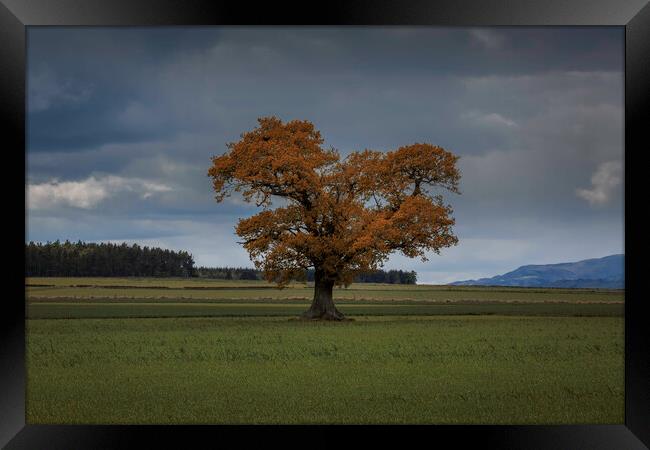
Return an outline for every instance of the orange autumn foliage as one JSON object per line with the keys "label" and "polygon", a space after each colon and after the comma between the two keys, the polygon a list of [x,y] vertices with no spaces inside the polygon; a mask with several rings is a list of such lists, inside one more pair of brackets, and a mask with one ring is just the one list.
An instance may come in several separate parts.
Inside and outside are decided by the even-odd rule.
{"label": "orange autumn foliage", "polygon": [[[458,157],[440,147],[421,142],[386,152],[366,150],[352,153],[342,160],[337,150],[323,148],[323,139],[311,122],[296,120],[284,123],[274,116],[258,119],[259,127],[242,135],[238,142],[228,144],[228,152],[213,158],[208,174],[212,179],[217,201],[221,202],[234,192],[240,192],[246,201],[255,203],[264,209],[252,217],[239,220],[236,232],[257,267],[263,270],[266,278],[283,286],[292,279],[301,277],[307,268],[315,268],[336,284],[347,285],[360,273],[379,269],[392,252],[399,251],[409,257],[421,257],[424,261],[427,250],[439,253],[441,248],[455,245],[458,240],[451,230],[454,223],[451,206],[443,204],[442,196],[430,192],[432,188],[441,188],[457,193],[460,173],[456,165]],[[273,197],[283,199],[283,206],[272,208]]]}

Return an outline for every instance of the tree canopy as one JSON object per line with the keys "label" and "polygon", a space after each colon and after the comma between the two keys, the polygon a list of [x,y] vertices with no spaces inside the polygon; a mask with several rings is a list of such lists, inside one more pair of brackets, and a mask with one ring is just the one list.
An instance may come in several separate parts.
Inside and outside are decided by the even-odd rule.
{"label": "tree canopy", "polygon": [[[382,266],[392,252],[398,251],[409,257],[420,257],[426,261],[426,251],[439,252],[441,248],[455,245],[458,241],[452,230],[454,223],[451,206],[444,203],[441,195],[433,191],[435,187],[459,194],[460,173],[456,165],[458,157],[440,147],[425,143],[417,143],[386,152],[366,150],[351,153],[343,159],[336,149],[323,147],[324,140],[310,121],[295,120],[284,123],[276,117],[258,118],[258,127],[241,135],[241,140],[228,144],[225,154],[213,157],[208,175],[212,178],[216,201],[221,202],[236,192],[263,209],[257,215],[239,220],[236,232],[255,265],[264,272],[266,278],[282,286],[308,268],[315,269],[316,292],[330,290],[333,284],[348,285],[357,274],[375,270]],[[274,209],[273,200],[280,200]]]}

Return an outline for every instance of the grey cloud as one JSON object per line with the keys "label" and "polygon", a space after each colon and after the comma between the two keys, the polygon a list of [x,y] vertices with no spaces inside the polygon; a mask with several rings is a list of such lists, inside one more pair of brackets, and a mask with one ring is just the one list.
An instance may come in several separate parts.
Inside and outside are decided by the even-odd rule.
{"label": "grey cloud", "polygon": [[[28,234],[35,239],[145,239],[201,253],[200,263],[249,264],[233,233],[238,217],[248,216],[257,210],[237,197],[221,204],[215,203],[207,172],[211,156],[225,152],[225,145],[256,125],[256,118],[266,115],[312,120],[329,144],[345,153],[366,148],[385,151],[412,142],[432,142],[460,155],[462,195],[445,197],[454,208],[460,245],[425,263],[393,258],[390,263],[428,273],[432,281],[447,277],[476,278],[529,262],[554,262],[568,257],[622,252],[622,186],[610,189],[592,179],[600,164],[623,159],[623,35],[621,29],[565,28],[524,28],[456,29],[421,27],[278,28],[210,27],[197,29],[30,29],[28,38],[29,86],[27,184],[44,185],[110,177],[144,180],[171,188],[144,199],[143,193],[125,192],[101,198],[101,211],[56,203],[46,211],[28,211]],[[607,197],[596,209],[584,199]]]}
{"label": "grey cloud", "polygon": [[40,69],[36,69],[30,77],[28,89],[29,110],[35,112],[45,111],[53,106],[68,105],[77,105],[88,100],[92,93],[92,84],[77,83],[70,79],[62,80],[57,77],[47,65],[41,65]]}
{"label": "grey cloud", "polygon": [[612,194],[622,181],[622,165],[621,161],[609,161],[599,165],[598,168],[591,178],[592,189],[585,189],[581,188],[576,190],[576,194],[587,201],[592,205],[602,205],[607,203],[611,200]]}
{"label": "grey cloud", "polygon": [[[92,82],[97,93],[88,109],[42,114],[32,111],[30,137],[32,151],[70,147],[79,149],[116,142],[139,141],[153,137],[151,131],[138,120],[130,124],[119,119],[134,113],[133,108],[144,110],[145,125],[159,123],[159,137],[170,137],[164,132],[172,127],[218,126],[222,120],[226,130],[245,110],[251,111],[246,116],[270,112],[283,105],[302,115],[316,110],[315,100],[347,86],[362,85],[373,79],[381,90],[423,78],[495,74],[532,73],[542,70],[609,69],[621,70],[620,56],[606,45],[616,35],[617,30],[588,30],[499,29],[498,35],[509,35],[510,52],[498,57],[468,45],[471,39],[464,29],[409,28],[260,28],[216,27],[191,31],[180,29],[66,29],[30,30],[28,56],[32,67],[46,60],[57,76],[72,79],[77,83]],[[581,56],[606,48],[606,57],[581,61]],[[88,120],[90,111],[98,121]],[[296,95],[302,100],[302,106],[295,101]],[[528,58],[533,49],[536,58]]]}
{"label": "grey cloud", "polygon": [[492,29],[482,28],[477,29],[473,29],[469,31],[471,37],[477,42],[481,45],[490,50],[498,49],[502,47],[506,40],[505,36],[497,31]]}
{"label": "grey cloud", "polygon": [[114,175],[109,175],[101,177],[92,176],[84,180],[72,181],[60,181],[55,179],[48,182],[37,184],[28,184],[27,189],[27,208],[39,210],[56,208],[60,206],[69,206],[75,208],[90,209],[94,208],[107,199],[126,193],[137,195],[141,199],[146,200],[155,194],[173,190],[169,186],[149,180],[137,178],[126,178]]}

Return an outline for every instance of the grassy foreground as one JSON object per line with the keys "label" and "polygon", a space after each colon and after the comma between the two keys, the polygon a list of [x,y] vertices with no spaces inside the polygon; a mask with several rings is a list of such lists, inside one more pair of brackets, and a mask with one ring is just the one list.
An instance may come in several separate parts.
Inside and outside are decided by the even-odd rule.
{"label": "grassy foreground", "polygon": [[298,283],[280,292],[266,283],[171,279],[27,278],[27,421],[31,424],[319,423],[538,424],[583,423],[623,423],[624,403],[624,291],[379,285],[356,285],[335,291],[338,308],[355,321],[342,323],[316,323],[288,320],[307,308],[312,286]]}
{"label": "grassy foreground", "polygon": [[28,362],[27,423],[368,423],[623,423],[623,318],[462,316],[458,317],[390,317],[362,318],[350,323],[319,323],[291,322],[285,318],[211,318],[28,320]]}

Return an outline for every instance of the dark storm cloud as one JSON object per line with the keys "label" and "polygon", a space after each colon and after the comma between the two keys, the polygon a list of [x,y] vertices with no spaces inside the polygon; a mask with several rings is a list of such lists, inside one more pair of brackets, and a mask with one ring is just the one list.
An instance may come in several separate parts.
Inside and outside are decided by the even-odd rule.
{"label": "dark storm cloud", "polygon": [[206,172],[211,156],[225,151],[225,144],[255,126],[257,117],[275,114],[283,119],[304,118],[314,122],[327,141],[344,153],[365,148],[386,150],[417,141],[433,142],[461,155],[462,195],[447,198],[454,206],[461,245],[426,264],[394,258],[401,267],[410,264],[433,280],[481,276],[522,263],[622,252],[623,28],[432,28],[424,27],[274,28],[219,27],[190,29],[170,28],[30,28],[28,34],[28,181],[30,185],[29,238],[49,239],[66,232],[71,239],[150,239],[162,245],[186,247],[200,253],[204,263],[248,263],[231,232],[237,217],[249,214],[255,209],[236,198],[216,206]]}
{"label": "dark storm cloud", "polygon": [[[312,106],[328,96],[352,95],[352,99],[364,102],[358,114],[359,122],[373,110],[373,97],[378,107],[393,103],[375,95],[391,85],[397,92],[404,83],[424,83],[419,92],[431,91],[433,77],[445,82],[447,77],[501,75],[519,75],[544,71],[596,71],[621,70],[622,53],[616,42],[622,31],[615,29],[512,29],[502,28],[477,30],[416,28],[361,28],[274,29],[206,28],[191,31],[182,28],[160,29],[100,29],[84,28],[62,29],[29,29],[29,151],[63,150],[87,150],[106,144],[168,137],[173,131],[198,125],[174,114],[174,107],[185,109],[205,96],[236,114],[250,109],[258,111],[263,101],[272,102],[272,110],[279,108],[324,119]],[[431,92],[447,109],[446,88],[441,83],[439,92]],[[368,117],[366,131],[385,129]],[[416,107],[404,112],[422,115],[422,106]],[[206,126],[214,115],[199,115]],[[185,105],[166,102],[183,97]],[[211,92],[196,92],[197,83]],[[409,104],[409,97],[394,100]],[[394,116],[381,119],[395,121]]]}

